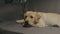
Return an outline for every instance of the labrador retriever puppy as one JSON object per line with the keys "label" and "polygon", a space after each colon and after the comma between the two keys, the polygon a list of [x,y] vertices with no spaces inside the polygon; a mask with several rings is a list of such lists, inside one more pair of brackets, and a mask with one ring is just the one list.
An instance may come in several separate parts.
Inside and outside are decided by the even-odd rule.
{"label": "labrador retriever puppy", "polygon": [[[51,13],[39,12],[36,11],[36,12],[31,11],[27,11],[24,15],[24,20],[23,18],[22,22],[25,24],[22,26],[26,27],[29,26],[38,27],[42,27],[51,26],[55,25],[56,27],[56,25],[60,27],[60,14],[55,13]],[[21,20],[19,21],[20,20],[15,21],[19,23],[20,22],[21,22]]]}

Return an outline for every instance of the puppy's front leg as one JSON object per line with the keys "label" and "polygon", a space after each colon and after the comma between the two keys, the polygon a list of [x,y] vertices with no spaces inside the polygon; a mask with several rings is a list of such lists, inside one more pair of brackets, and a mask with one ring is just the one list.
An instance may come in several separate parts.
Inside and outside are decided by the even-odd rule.
{"label": "puppy's front leg", "polygon": [[20,19],[22,20],[16,20],[17,23],[23,23],[24,21],[24,19]]}
{"label": "puppy's front leg", "polygon": [[35,26],[38,27],[46,27],[47,26],[43,20],[42,19],[38,21],[40,22]]}

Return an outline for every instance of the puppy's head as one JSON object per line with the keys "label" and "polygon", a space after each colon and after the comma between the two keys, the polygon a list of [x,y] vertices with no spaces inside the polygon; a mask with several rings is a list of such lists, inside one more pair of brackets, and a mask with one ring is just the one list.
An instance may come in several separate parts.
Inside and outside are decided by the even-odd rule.
{"label": "puppy's head", "polygon": [[24,15],[24,18],[25,22],[23,26],[25,27],[36,26],[36,25],[41,17],[39,12],[28,11],[28,13],[27,11]]}

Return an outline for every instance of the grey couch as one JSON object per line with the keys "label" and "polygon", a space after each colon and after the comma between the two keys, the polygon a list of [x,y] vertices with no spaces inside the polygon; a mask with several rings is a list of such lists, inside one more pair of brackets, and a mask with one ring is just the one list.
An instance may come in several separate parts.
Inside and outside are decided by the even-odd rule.
{"label": "grey couch", "polygon": [[[6,32],[5,32],[6,34],[9,34],[9,32],[14,32],[13,34],[60,34],[60,28],[57,28],[57,27],[45,27],[45,28],[36,28],[37,27],[25,28],[21,26],[20,24],[17,24],[15,21],[16,19],[21,19],[22,18],[22,14],[24,13],[22,12],[23,10],[22,10],[22,6],[19,4],[19,5],[16,5],[16,4],[8,4],[8,5],[6,5],[2,3],[1,7],[0,7],[0,21],[2,21],[0,22],[0,28],[3,29],[3,30],[0,30],[0,34],[1,32],[4,33],[5,30],[6,30]],[[54,12],[54,13],[59,13],[60,14],[60,0],[29,0],[29,1],[25,9],[27,12],[28,10],[33,10],[33,11]],[[15,33],[16,31],[17,33]],[[9,31],[7,32],[7,31]],[[4,30],[4,31],[3,30]]]}

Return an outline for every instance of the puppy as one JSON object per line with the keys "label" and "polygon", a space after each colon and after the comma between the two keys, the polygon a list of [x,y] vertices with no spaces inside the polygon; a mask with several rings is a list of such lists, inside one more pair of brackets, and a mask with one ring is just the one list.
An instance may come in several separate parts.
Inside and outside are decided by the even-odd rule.
{"label": "puppy", "polygon": [[27,11],[24,15],[24,25],[22,26],[27,27],[29,24],[29,26],[38,27],[42,27],[51,26],[55,25],[60,26],[60,14],[53,13],[49,13],[39,12]]}

